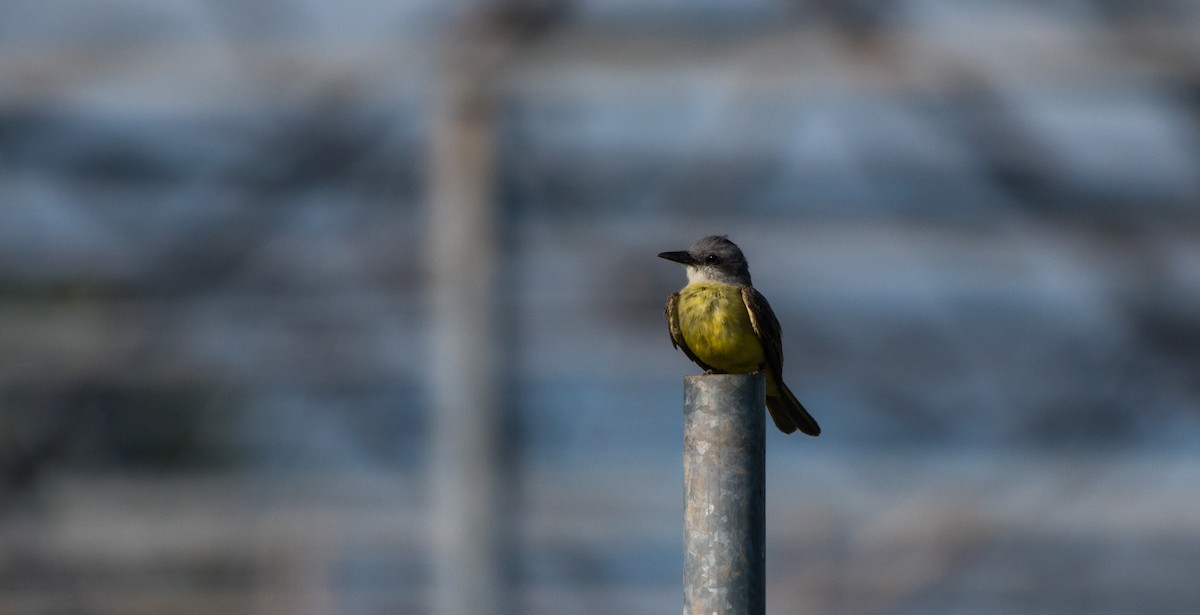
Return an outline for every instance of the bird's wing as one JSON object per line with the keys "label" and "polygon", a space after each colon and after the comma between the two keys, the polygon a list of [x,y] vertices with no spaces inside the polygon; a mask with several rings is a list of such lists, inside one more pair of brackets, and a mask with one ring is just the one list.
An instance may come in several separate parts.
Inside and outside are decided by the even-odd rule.
{"label": "bird's wing", "polygon": [[742,291],[742,298],[748,312],[752,326],[762,345],[767,366],[775,375],[781,375],[783,358],[782,351],[781,331],[779,323],[773,311],[765,297],[751,286],[743,286]]}
{"label": "bird's wing", "polygon": [[669,332],[673,347],[680,350],[693,362],[707,371],[713,371],[713,369],[698,358],[690,349],[686,344],[679,324],[678,311],[677,307],[680,293],[676,292],[668,296],[665,308],[665,314]]}

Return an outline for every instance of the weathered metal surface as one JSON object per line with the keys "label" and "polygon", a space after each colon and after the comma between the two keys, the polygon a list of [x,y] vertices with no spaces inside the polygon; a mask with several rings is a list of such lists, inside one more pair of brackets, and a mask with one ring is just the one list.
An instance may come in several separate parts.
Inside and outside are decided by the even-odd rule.
{"label": "weathered metal surface", "polygon": [[685,615],[759,615],[765,612],[765,431],[764,382],[759,374],[745,375],[694,375],[685,377],[684,442],[685,501],[684,547],[685,551],[684,573]]}

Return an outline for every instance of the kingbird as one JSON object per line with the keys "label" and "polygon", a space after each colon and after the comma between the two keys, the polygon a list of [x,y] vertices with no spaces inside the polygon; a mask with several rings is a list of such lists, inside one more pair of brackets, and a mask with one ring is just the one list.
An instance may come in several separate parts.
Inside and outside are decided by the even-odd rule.
{"label": "kingbird", "polygon": [[708,236],[696,242],[688,251],[661,252],[658,257],[686,265],[688,285],[668,297],[665,312],[672,344],[708,373],[726,373],[741,374],[762,371],[765,377],[766,405],[777,428],[787,435],[797,430],[811,436],[820,435],[820,426],[782,381],[782,355],[780,326],[766,298],[753,287],[747,261],[738,246],[724,236]]}

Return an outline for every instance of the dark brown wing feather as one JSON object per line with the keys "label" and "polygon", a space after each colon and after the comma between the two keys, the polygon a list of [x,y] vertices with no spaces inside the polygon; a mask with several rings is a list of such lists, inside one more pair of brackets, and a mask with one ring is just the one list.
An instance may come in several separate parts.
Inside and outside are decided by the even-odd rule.
{"label": "dark brown wing feather", "polygon": [[685,342],[679,325],[677,305],[680,293],[676,292],[668,296],[665,308],[665,314],[672,343],[674,347],[682,351],[691,361],[699,366],[703,369],[710,372],[715,370],[696,357],[688,347]]}
{"label": "dark brown wing feather", "polygon": [[[777,427],[784,433],[791,433],[797,429],[810,436],[820,435],[820,428],[816,421],[785,385],[782,378],[782,367],[783,357],[780,325],[772,309],[764,296],[751,286],[743,286],[742,297],[755,332],[762,345],[766,366],[766,375],[769,384],[773,384],[778,395],[767,395],[766,404]],[[768,386],[768,392],[773,387]]]}
{"label": "dark brown wing feather", "polygon": [[764,296],[751,286],[743,286],[742,291],[742,297],[749,314],[752,325],[763,347],[767,368],[777,376],[781,376],[783,358],[782,354],[781,331],[780,325],[772,309]]}

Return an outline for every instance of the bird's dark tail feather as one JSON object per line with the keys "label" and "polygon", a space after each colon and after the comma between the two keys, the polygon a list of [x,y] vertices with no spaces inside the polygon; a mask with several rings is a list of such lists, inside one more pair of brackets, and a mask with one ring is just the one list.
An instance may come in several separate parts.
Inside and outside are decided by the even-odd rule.
{"label": "bird's dark tail feather", "polygon": [[783,382],[779,380],[778,385],[779,396],[766,396],[766,405],[775,424],[784,434],[790,434],[798,428],[801,432],[810,436],[817,436],[822,432],[816,421],[796,398]]}

